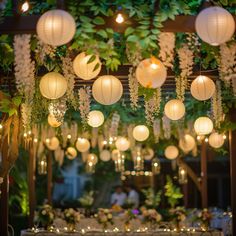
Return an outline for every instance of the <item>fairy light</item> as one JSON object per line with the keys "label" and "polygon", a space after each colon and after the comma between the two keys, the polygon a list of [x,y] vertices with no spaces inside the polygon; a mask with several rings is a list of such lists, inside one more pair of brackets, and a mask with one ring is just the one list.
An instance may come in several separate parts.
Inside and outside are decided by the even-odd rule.
{"label": "fairy light", "polygon": [[116,22],[120,24],[124,22],[124,18],[122,14],[120,13],[118,13],[116,18]]}
{"label": "fairy light", "polygon": [[206,144],[209,140],[208,138],[205,138],[205,139]]}
{"label": "fairy light", "polygon": [[22,135],[26,138],[27,137],[27,133],[25,133]]}
{"label": "fairy light", "polygon": [[199,136],[197,136],[197,140],[200,140],[202,138]]}
{"label": "fairy light", "polygon": [[34,143],[37,143],[38,141],[38,139],[36,138],[34,138]]}
{"label": "fairy light", "polygon": [[46,140],[46,143],[50,143],[50,139],[48,137]]}
{"label": "fairy light", "polygon": [[0,129],[4,128],[3,127],[2,123],[1,125],[0,123]]}
{"label": "fairy light", "polygon": [[158,65],[154,63],[151,63],[150,67],[155,70],[158,68]]}
{"label": "fairy light", "polygon": [[72,136],[69,134],[67,135],[67,139],[71,139]]}
{"label": "fairy light", "polygon": [[29,9],[29,3],[30,2],[26,1],[22,4],[21,9],[21,10],[23,13],[28,11]]}
{"label": "fairy light", "polygon": [[224,133],[223,138],[224,140],[228,138],[227,137]]}

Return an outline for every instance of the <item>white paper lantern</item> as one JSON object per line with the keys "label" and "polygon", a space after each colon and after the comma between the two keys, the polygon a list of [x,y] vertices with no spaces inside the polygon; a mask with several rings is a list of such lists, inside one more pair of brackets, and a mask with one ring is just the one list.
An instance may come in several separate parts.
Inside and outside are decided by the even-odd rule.
{"label": "white paper lantern", "polygon": [[119,150],[118,149],[114,149],[112,152],[112,160],[115,161],[116,161],[120,158],[121,154]]}
{"label": "white paper lantern", "polygon": [[75,148],[73,147],[68,147],[66,151],[66,155],[69,160],[71,160],[75,159],[76,155],[77,157],[77,152]]}
{"label": "white paper lantern", "polygon": [[230,13],[226,10],[223,8],[217,6],[213,6],[205,9],[201,11],[198,15],[196,19],[195,24],[196,31],[199,37],[205,42],[214,46],[216,46],[226,42],[230,40],[234,33],[235,29],[235,23],[234,19]]}
{"label": "white paper lantern", "polygon": [[100,153],[100,159],[105,162],[109,161],[111,159],[111,155],[110,151],[106,150],[102,150]]}
{"label": "white paper lantern", "polygon": [[77,142],[76,140],[76,145],[75,145],[76,147],[79,152],[87,152],[89,150],[90,146],[90,141],[89,143],[88,139],[84,138],[78,138]]}
{"label": "white paper lantern", "polygon": [[212,132],[213,128],[213,123],[210,118],[206,117],[199,117],[196,121],[195,119],[194,125],[195,133],[196,131],[197,135],[206,135]]}
{"label": "white paper lantern", "polygon": [[149,58],[144,60],[140,62],[136,70],[136,77],[138,81],[143,87],[150,88],[157,88],[162,86],[166,79],[167,75],[167,71],[165,67],[161,61],[153,57],[154,58]]}
{"label": "white paper lantern", "polygon": [[74,36],[76,30],[76,26],[74,18],[67,12],[63,10],[57,10],[59,9],[55,10],[51,10],[44,13],[39,19],[37,23],[37,33],[40,39],[45,43],[54,46],[58,46],[63,45],[69,42]]}
{"label": "white paper lantern", "polygon": [[215,91],[215,84],[209,77],[200,75],[195,79],[193,81],[191,85],[191,86],[190,90],[193,97],[198,100],[202,101],[207,100],[212,97]]}
{"label": "white paper lantern", "polygon": [[143,156],[144,160],[149,161],[154,157],[154,150],[150,148],[146,148],[143,152]]}
{"label": "white paper lantern", "polygon": [[145,141],[149,136],[149,129],[144,125],[138,125],[134,127],[133,132],[133,136],[135,140],[140,141]]}
{"label": "white paper lantern", "polygon": [[130,145],[130,143],[128,139],[124,137],[118,137],[115,143],[117,149],[121,151],[125,151],[129,149]]}
{"label": "white paper lantern", "polygon": [[[76,57],[73,62],[73,67],[75,74],[79,77],[84,80],[89,80],[94,78],[97,77],[101,70],[101,63],[98,56],[91,55],[87,55],[85,54],[87,53],[83,52],[76,56]],[[95,57],[93,61],[91,62],[88,61],[93,57]]]}
{"label": "white paper lantern", "polygon": [[97,155],[93,153],[90,153],[87,157],[87,162],[89,162],[93,163],[94,166],[98,161]]}
{"label": "white paper lantern", "polygon": [[62,123],[58,121],[57,120],[53,115],[49,114],[48,117],[48,124],[53,127],[55,128],[60,126]]}
{"label": "white paper lantern", "polygon": [[209,137],[209,145],[213,147],[214,148],[219,148],[224,144],[224,140],[223,135],[216,132],[212,133]]}
{"label": "white paper lantern", "polygon": [[53,138],[49,139],[49,142],[46,142],[46,144],[47,148],[54,151],[58,148],[60,143],[57,137],[51,137]]}
{"label": "white paper lantern", "polygon": [[119,79],[111,75],[106,75],[104,76],[100,76],[94,83],[92,87],[92,93],[95,100],[101,104],[106,105],[110,105],[115,103],[120,100],[121,97],[123,92],[123,88],[122,84]]}
{"label": "white paper lantern", "polygon": [[46,74],[41,78],[39,86],[41,94],[45,97],[49,99],[57,99],[61,97],[66,93],[67,87],[67,80],[60,74],[56,72],[50,72]]}
{"label": "white paper lantern", "polygon": [[90,111],[88,115],[88,123],[90,126],[95,128],[101,126],[103,124],[104,120],[104,116],[102,112],[97,110],[93,110],[95,111]]}
{"label": "white paper lantern", "polygon": [[174,120],[178,120],[182,118],[185,114],[185,107],[182,101],[177,99],[173,99],[169,101],[165,104],[164,110],[165,114],[169,119]]}
{"label": "white paper lantern", "polygon": [[195,140],[191,135],[187,134],[185,134],[183,138],[179,140],[179,146],[183,151],[187,153],[188,152],[189,152],[194,149],[195,145],[196,145]]}
{"label": "white paper lantern", "polygon": [[172,160],[176,159],[178,157],[179,153],[179,151],[177,147],[173,145],[171,145],[166,148],[164,153],[166,158]]}

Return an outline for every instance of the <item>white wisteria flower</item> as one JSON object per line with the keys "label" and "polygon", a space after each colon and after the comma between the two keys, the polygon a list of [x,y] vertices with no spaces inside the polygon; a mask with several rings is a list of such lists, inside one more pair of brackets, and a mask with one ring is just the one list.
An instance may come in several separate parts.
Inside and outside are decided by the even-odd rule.
{"label": "white wisteria flower", "polygon": [[80,114],[82,121],[82,122],[84,125],[87,124],[87,120],[90,109],[90,103],[91,91],[89,87],[83,87],[85,88],[80,88],[78,93],[79,95],[79,108]]}

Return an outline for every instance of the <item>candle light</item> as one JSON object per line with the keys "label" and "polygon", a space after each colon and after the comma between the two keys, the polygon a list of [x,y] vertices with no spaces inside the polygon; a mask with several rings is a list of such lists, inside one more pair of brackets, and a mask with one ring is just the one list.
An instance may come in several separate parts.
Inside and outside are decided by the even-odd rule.
{"label": "candle light", "polygon": [[187,176],[187,172],[185,168],[181,166],[179,168],[178,175],[178,179],[180,184],[186,184],[188,181]]}

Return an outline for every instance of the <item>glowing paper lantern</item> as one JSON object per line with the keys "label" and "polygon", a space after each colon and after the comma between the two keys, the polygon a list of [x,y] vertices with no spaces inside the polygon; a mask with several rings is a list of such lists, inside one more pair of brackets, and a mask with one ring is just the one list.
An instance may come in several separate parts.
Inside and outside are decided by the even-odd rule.
{"label": "glowing paper lantern", "polygon": [[98,161],[98,159],[96,155],[97,154],[91,153],[87,156],[87,160],[88,164],[89,162],[94,164],[95,165]]}
{"label": "glowing paper lantern", "polygon": [[46,142],[46,144],[47,148],[54,151],[55,150],[58,148],[60,143],[57,137],[51,137],[53,138],[49,139],[49,142]]}
{"label": "glowing paper lantern", "polygon": [[76,140],[76,145],[75,145],[76,147],[79,152],[87,152],[89,150],[90,146],[90,141],[89,143],[88,139],[84,138],[78,138],[77,142]]}
{"label": "glowing paper lantern", "polygon": [[74,36],[76,30],[76,26],[74,18],[67,12],[63,10],[57,10],[59,9],[55,10],[51,10],[44,13],[39,19],[37,23],[37,28],[36,28],[39,38],[45,43],[54,46],[59,46],[68,43]]}
{"label": "glowing paper lantern", "polygon": [[195,79],[193,81],[191,85],[191,89],[190,90],[193,97],[198,100],[202,101],[207,100],[212,97],[215,91],[215,84],[209,77],[200,75]]}
{"label": "glowing paper lantern", "polygon": [[60,126],[62,123],[57,121],[57,120],[53,115],[49,114],[48,117],[48,124],[53,127],[55,128]]}
{"label": "glowing paper lantern", "polygon": [[213,128],[213,122],[207,117],[199,117],[194,123],[194,127],[195,131],[197,134],[198,135],[206,135],[212,132]]}
{"label": "glowing paper lantern", "polygon": [[110,105],[115,103],[120,100],[121,97],[123,92],[123,87],[119,79],[111,75],[107,75],[103,76],[100,76],[94,83],[92,89],[92,93],[95,100],[101,104],[106,105]]}
{"label": "glowing paper lantern", "polygon": [[102,150],[100,153],[100,159],[105,162],[109,161],[111,159],[111,155],[110,151],[106,150]]}
{"label": "glowing paper lantern", "polygon": [[118,137],[115,143],[117,149],[121,151],[125,151],[129,149],[130,145],[130,143],[128,139],[124,137]]}
{"label": "glowing paper lantern", "polygon": [[140,141],[145,141],[149,136],[149,129],[144,125],[137,125],[139,126],[135,126],[133,130],[133,136],[135,140]]}
{"label": "glowing paper lantern", "polygon": [[162,62],[154,57],[143,60],[143,61],[140,62],[136,70],[136,77],[138,81],[143,87],[150,88],[156,88],[161,87],[164,82],[165,82],[167,75],[167,71],[165,67]]}
{"label": "glowing paper lantern", "polygon": [[185,112],[185,107],[182,101],[177,99],[173,99],[169,101],[165,104],[164,110],[165,114],[169,119],[174,120],[178,120],[182,118],[184,116]]}
{"label": "glowing paper lantern", "polygon": [[195,145],[196,145],[195,140],[191,135],[187,134],[183,136],[183,138],[179,140],[179,146],[183,151],[187,153],[188,152],[189,152],[194,149]]}
{"label": "glowing paper lantern", "polygon": [[[94,78],[97,77],[101,70],[101,63],[98,56],[92,55],[87,55],[85,54],[87,53],[83,52],[76,56],[76,57],[73,62],[73,68],[76,75],[81,78],[85,80],[89,80]],[[91,58],[93,60],[90,62]]]}
{"label": "glowing paper lantern", "polygon": [[177,147],[173,145],[171,145],[166,148],[164,153],[166,158],[172,160],[177,158],[179,154],[179,151]]}
{"label": "glowing paper lantern", "polygon": [[224,139],[223,135],[216,132],[212,133],[209,137],[209,142],[210,146],[212,146],[214,148],[220,148],[224,143]]}
{"label": "glowing paper lantern", "polygon": [[235,24],[234,19],[230,13],[226,10],[223,8],[217,6],[213,6],[205,9],[201,11],[198,15],[196,19],[195,24],[196,31],[199,37],[205,42],[214,46],[216,46],[226,42],[230,40],[234,33],[235,29]]}
{"label": "glowing paper lantern", "polygon": [[104,116],[102,112],[97,110],[93,110],[95,111],[90,111],[88,115],[88,123],[90,126],[96,128],[94,127],[98,127],[102,125],[104,121]]}
{"label": "glowing paper lantern", "polygon": [[66,155],[69,160],[73,160],[77,155],[77,152],[75,148],[73,147],[68,147],[66,151]]}
{"label": "glowing paper lantern", "polygon": [[154,156],[154,150],[150,148],[146,148],[145,150],[144,148],[143,154],[144,160],[148,160],[147,161],[151,160]]}
{"label": "glowing paper lantern", "polygon": [[119,150],[118,149],[114,149],[112,152],[112,160],[115,161],[116,161],[120,158],[121,154]]}
{"label": "glowing paper lantern", "polygon": [[41,78],[39,86],[41,94],[45,97],[49,99],[57,99],[61,97],[66,93],[67,87],[67,82],[65,78],[60,74],[56,72],[50,72],[46,74]]}

